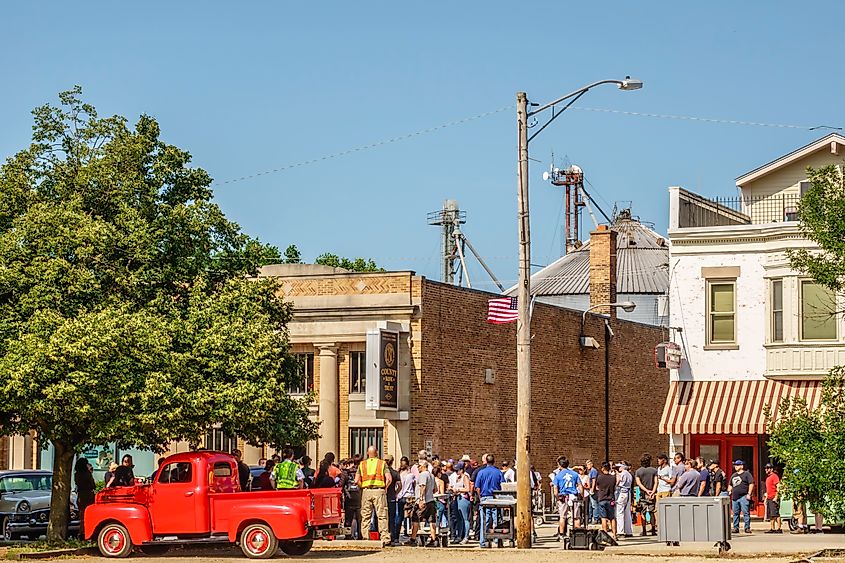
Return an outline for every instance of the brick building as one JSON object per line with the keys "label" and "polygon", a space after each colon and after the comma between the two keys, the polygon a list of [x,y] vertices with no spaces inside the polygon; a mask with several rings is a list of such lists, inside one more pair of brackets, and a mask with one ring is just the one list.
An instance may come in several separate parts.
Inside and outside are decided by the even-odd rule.
{"label": "brick building", "polygon": [[[312,413],[321,423],[321,438],[307,447],[310,457],[319,459],[328,450],[344,456],[363,452],[368,443],[378,443],[383,450],[400,457],[425,448],[446,457],[493,452],[501,459],[514,457],[516,409],[516,324],[498,325],[486,323],[487,300],[498,295],[436,282],[410,272],[357,273],[311,265],[276,265],[263,268],[262,276],[278,277],[284,297],[294,304],[294,317],[289,327],[293,351],[302,356],[302,382],[293,392],[314,391],[317,397]],[[645,451],[656,453],[666,446],[657,431],[668,384],[667,371],[654,368],[653,349],[664,337],[660,328],[597,314],[588,314],[583,333],[596,339],[599,349],[580,346],[581,312],[537,302],[532,317],[532,463],[545,472],[562,452],[577,460],[604,458],[606,437],[612,458],[634,461]],[[397,410],[367,409],[367,333],[381,328],[398,331]],[[615,233],[605,229],[593,233],[590,278],[593,304],[615,301]],[[609,437],[605,432],[605,365],[608,369]],[[246,447],[246,460],[253,463],[263,451]]]}

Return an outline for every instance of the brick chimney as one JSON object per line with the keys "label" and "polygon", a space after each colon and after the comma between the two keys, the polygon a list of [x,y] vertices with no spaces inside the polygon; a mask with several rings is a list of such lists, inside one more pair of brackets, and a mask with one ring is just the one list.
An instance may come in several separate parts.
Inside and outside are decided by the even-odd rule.
{"label": "brick chimney", "polygon": [[[589,254],[590,268],[589,272],[590,306],[616,302],[616,271],[617,250],[616,243],[617,233],[605,225],[599,225],[596,230],[590,233],[590,243]],[[616,318],[616,308],[604,307],[594,311],[598,313],[609,314],[612,319]]]}

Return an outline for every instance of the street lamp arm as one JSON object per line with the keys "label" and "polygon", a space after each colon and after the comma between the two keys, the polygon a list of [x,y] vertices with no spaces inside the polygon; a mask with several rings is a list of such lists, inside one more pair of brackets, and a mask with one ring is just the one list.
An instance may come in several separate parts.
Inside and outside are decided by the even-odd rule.
{"label": "street lamp arm", "polygon": [[532,140],[540,133],[558,117],[589,90],[585,89],[577,93],[577,94],[574,98],[570,99],[568,103],[564,107],[558,111],[555,111],[554,106],[552,109],[552,117],[544,124],[537,130],[532,133],[528,138],[528,143]]}
{"label": "street lamp arm", "polygon": [[621,87],[625,85],[625,81],[612,79],[608,79],[595,82],[563,96],[536,109],[531,111],[527,114],[529,117],[539,113],[568,99],[574,96],[581,95],[587,91],[597,86],[605,84],[616,84]]}
{"label": "street lamp arm", "polygon": [[636,307],[636,303],[629,301],[622,302],[606,303],[593,305],[587,308],[582,314],[580,335],[583,336],[586,316],[590,311],[604,307],[621,308],[627,312],[632,312]]}

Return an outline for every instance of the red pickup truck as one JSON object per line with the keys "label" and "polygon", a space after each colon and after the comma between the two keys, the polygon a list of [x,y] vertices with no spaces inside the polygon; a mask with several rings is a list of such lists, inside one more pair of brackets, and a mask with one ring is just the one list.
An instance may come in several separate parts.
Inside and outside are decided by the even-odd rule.
{"label": "red pickup truck", "polygon": [[341,526],[341,491],[337,489],[313,489],[242,492],[239,485],[236,461],[231,455],[219,452],[201,451],[173,455],[167,458],[151,484],[106,489],[98,493],[95,504],[89,506],[84,513],[84,534],[86,539],[96,540],[100,552],[107,557],[126,557],[137,547],[146,554],[163,554],[169,546],[190,544],[238,543],[246,557],[260,559],[273,557],[278,549],[289,555],[303,555],[311,549],[314,540],[343,533]]}

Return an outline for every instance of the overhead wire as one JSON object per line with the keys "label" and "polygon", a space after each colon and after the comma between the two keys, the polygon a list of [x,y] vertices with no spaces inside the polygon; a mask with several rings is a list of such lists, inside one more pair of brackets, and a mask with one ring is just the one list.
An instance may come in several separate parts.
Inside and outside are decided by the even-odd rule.
{"label": "overhead wire", "polygon": [[[509,110],[515,109],[514,104],[471,116],[397,136],[371,143],[357,146],[344,150],[254,173],[213,183],[217,185],[227,185],[316,163],[406,140],[440,130],[477,120]],[[573,105],[570,109],[583,111],[662,119],[691,121],[704,123],[805,130],[810,131],[819,129],[842,130],[840,126],[817,125],[813,126],[791,124],[760,122],[752,121],[670,114],[662,114],[605,108],[598,108]]]}

